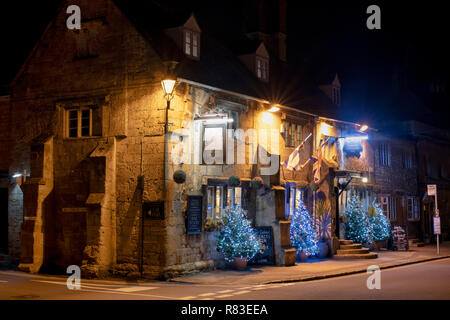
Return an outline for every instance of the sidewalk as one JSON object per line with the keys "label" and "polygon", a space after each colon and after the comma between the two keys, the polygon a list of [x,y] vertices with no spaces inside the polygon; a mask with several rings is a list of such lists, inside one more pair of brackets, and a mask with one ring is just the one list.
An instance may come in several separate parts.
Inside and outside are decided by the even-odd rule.
{"label": "sidewalk", "polygon": [[431,244],[424,247],[411,247],[411,251],[378,251],[378,259],[354,259],[350,260],[318,259],[312,258],[305,262],[297,262],[295,266],[288,267],[268,266],[249,266],[246,271],[228,270],[217,270],[178,277],[170,280],[171,281],[181,282],[191,284],[206,284],[210,285],[215,284],[262,284],[286,282],[314,280],[363,272],[367,272],[367,267],[371,265],[376,265],[383,269],[404,265],[450,257],[450,242],[447,241],[440,244],[440,255],[437,257],[436,245]]}

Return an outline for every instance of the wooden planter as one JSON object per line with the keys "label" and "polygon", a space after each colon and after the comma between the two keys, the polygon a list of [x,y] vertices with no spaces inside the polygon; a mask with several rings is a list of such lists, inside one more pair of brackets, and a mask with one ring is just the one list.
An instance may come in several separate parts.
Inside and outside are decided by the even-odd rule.
{"label": "wooden planter", "polygon": [[246,269],[247,263],[247,258],[234,257],[234,264],[236,269],[242,271]]}

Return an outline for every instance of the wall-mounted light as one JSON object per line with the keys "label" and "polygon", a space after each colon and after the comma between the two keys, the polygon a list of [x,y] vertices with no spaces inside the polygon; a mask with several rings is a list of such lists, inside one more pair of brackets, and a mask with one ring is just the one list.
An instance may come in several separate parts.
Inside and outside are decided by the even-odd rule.
{"label": "wall-mounted light", "polygon": [[366,135],[364,136],[354,136],[344,137],[342,138],[346,140],[344,141],[357,141],[368,140],[368,136]]}
{"label": "wall-mounted light", "polygon": [[261,118],[263,123],[267,124],[271,124],[273,120],[273,115],[271,113],[267,112],[263,112]]}
{"label": "wall-mounted light", "polygon": [[368,125],[364,124],[362,125],[361,126],[359,130],[360,132],[364,132],[367,131],[368,127],[369,129]]}
{"label": "wall-mounted light", "polygon": [[12,174],[12,178],[18,178],[22,176],[24,174],[18,173],[17,173],[13,175]]}
{"label": "wall-mounted light", "polygon": [[368,182],[368,178],[367,177],[363,177],[362,180],[363,183],[367,183]]}
{"label": "wall-mounted light", "polygon": [[168,79],[163,79],[161,82],[162,88],[163,88],[166,99],[173,96],[173,92],[175,87],[176,81],[177,80],[170,78],[166,78]]}
{"label": "wall-mounted light", "polygon": [[271,112],[273,113],[279,111],[280,109],[278,105],[274,105],[269,109],[266,111]]}

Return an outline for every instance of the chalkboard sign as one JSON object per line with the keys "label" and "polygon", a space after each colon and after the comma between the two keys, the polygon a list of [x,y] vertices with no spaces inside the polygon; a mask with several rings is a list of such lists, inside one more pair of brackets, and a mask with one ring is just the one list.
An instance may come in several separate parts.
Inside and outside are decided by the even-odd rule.
{"label": "chalkboard sign", "polygon": [[188,196],[187,220],[187,234],[196,234],[201,233],[202,217],[202,196]]}
{"label": "chalkboard sign", "polygon": [[392,243],[392,250],[396,251],[401,250],[409,251],[408,235],[408,232],[407,225],[391,225]]}
{"label": "chalkboard sign", "polygon": [[253,258],[247,263],[251,264],[274,264],[273,236],[272,227],[255,227],[255,231],[262,245],[262,250]]}

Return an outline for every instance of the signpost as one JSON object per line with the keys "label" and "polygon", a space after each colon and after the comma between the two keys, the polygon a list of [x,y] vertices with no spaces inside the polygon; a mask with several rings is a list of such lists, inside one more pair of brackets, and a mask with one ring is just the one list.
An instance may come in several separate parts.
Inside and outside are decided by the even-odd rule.
{"label": "signpost", "polygon": [[434,230],[434,234],[436,234],[437,250],[437,252],[438,256],[440,252],[439,247],[439,242],[440,226],[440,220],[438,207],[437,194],[437,188],[435,184],[430,184],[428,185],[427,186],[427,192],[429,196],[434,196],[435,206],[435,216],[433,219]]}

